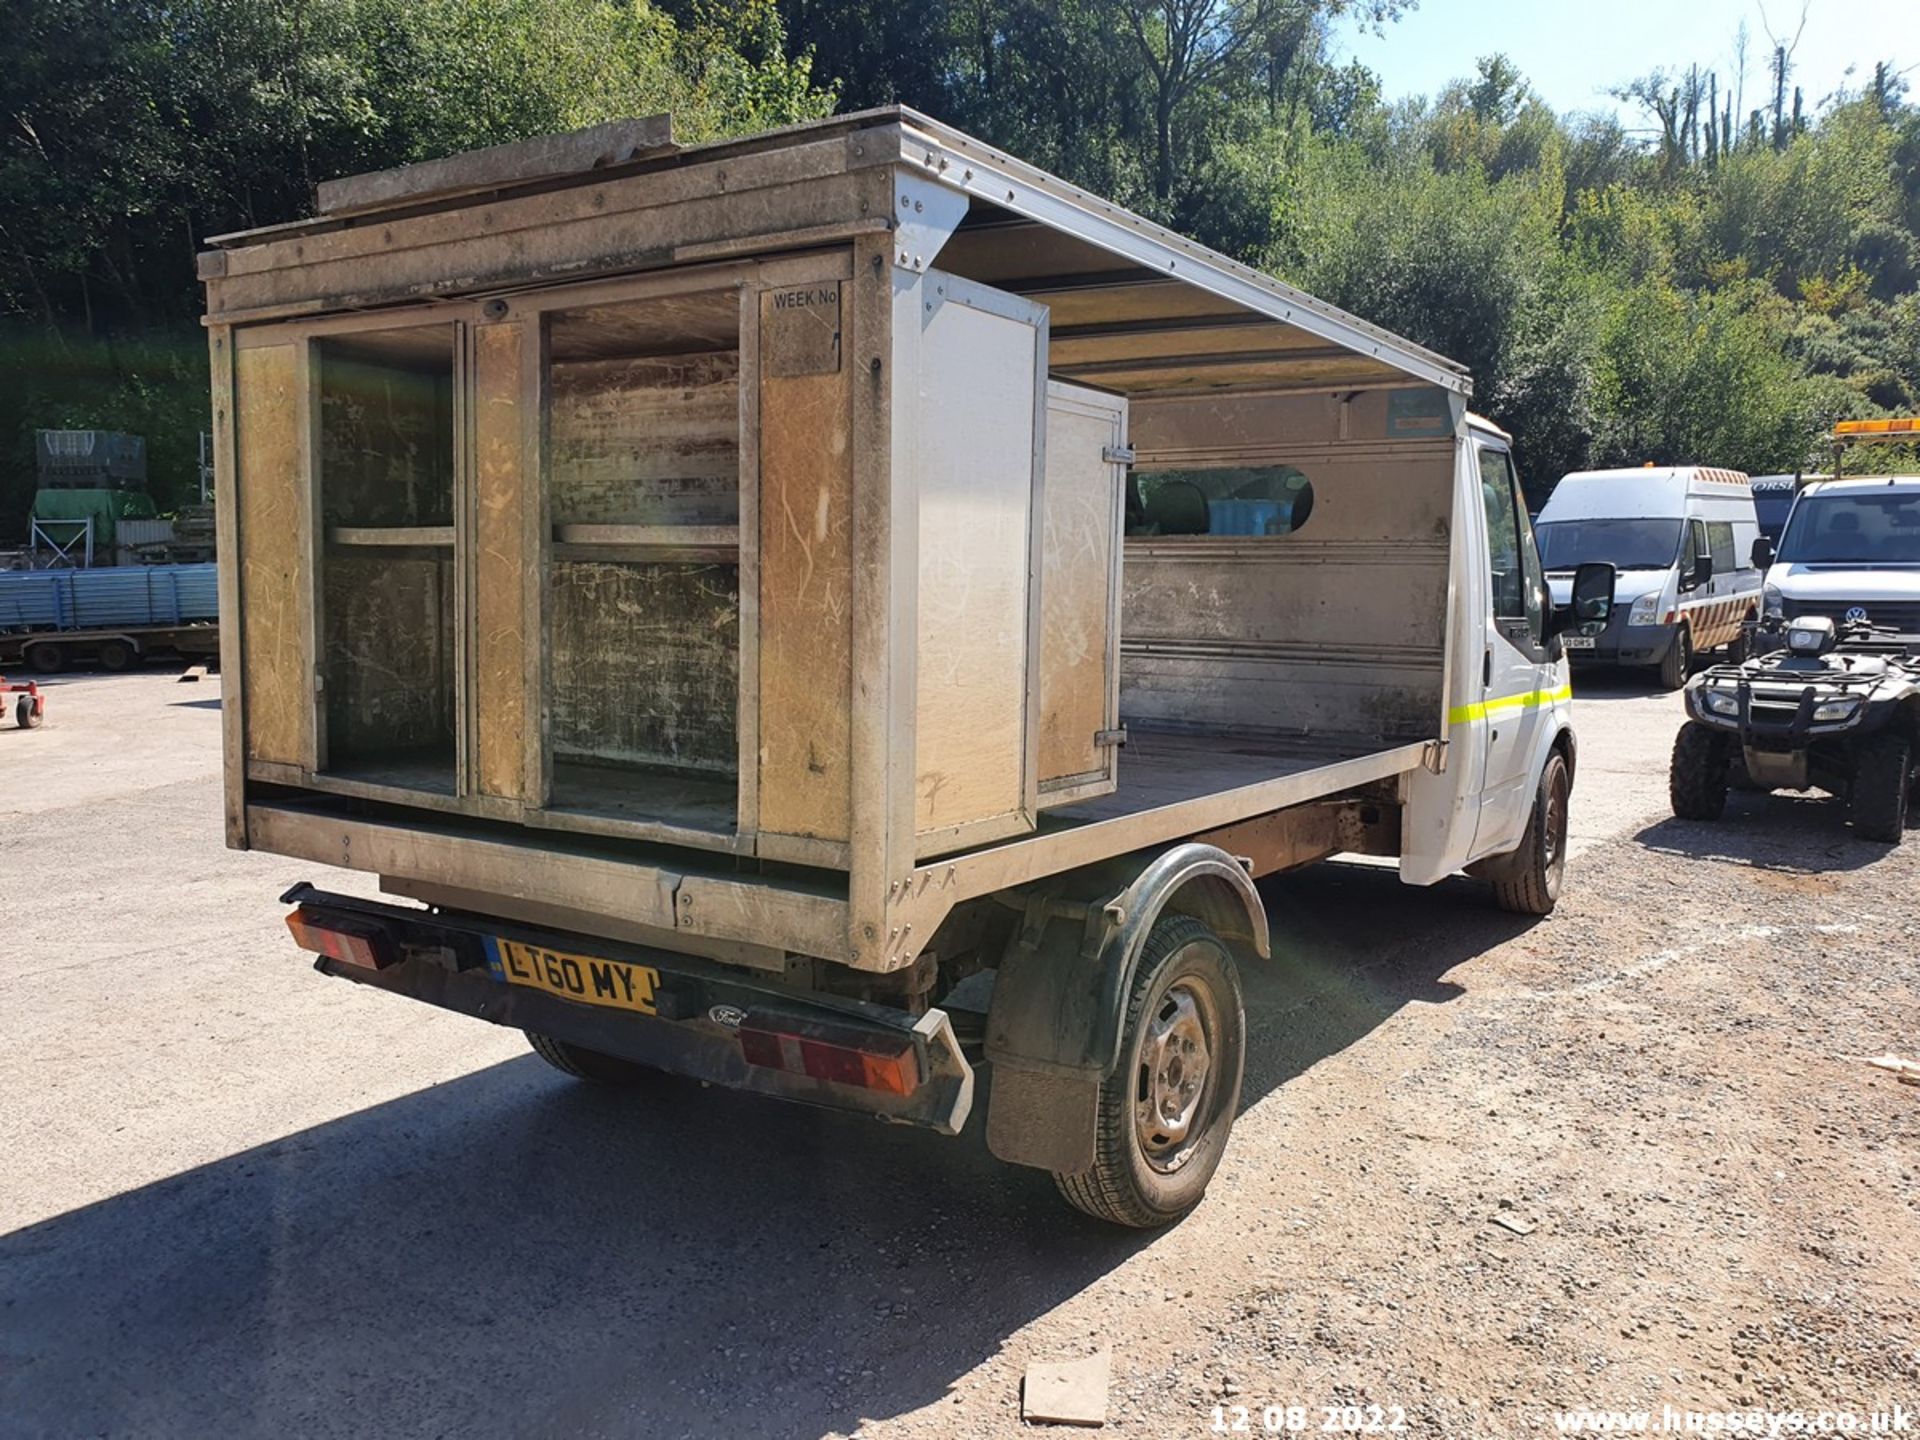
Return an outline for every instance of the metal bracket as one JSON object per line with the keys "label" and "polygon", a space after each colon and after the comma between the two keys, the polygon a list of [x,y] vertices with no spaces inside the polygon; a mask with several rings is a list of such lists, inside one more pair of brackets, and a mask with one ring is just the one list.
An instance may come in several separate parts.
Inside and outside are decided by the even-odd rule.
{"label": "metal bracket", "polygon": [[965,194],[922,177],[902,167],[894,170],[893,252],[896,266],[920,274],[931,266],[968,211],[970,202]]}
{"label": "metal bracket", "polygon": [[1118,728],[1097,730],[1093,738],[1093,742],[1096,748],[1109,748],[1124,747],[1128,742],[1128,732],[1123,726]]}
{"label": "metal bracket", "polygon": [[1132,467],[1136,462],[1136,451],[1129,445],[1109,445],[1103,448],[1102,458],[1105,463]]}
{"label": "metal bracket", "polygon": [[1422,766],[1435,775],[1446,774],[1450,742],[1446,740],[1428,740],[1425,745],[1422,756]]}

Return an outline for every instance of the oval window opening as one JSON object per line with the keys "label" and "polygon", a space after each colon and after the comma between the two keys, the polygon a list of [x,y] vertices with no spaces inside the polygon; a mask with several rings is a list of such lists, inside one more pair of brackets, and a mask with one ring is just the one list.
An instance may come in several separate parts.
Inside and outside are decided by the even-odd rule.
{"label": "oval window opening", "polygon": [[1129,480],[1126,534],[1141,537],[1202,535],[1248,537],[1280,537],[1297,532],[1309,522],[1315,502],[1312,482],[1297,467],[1281,465],[1221,469],[1135,470]]}

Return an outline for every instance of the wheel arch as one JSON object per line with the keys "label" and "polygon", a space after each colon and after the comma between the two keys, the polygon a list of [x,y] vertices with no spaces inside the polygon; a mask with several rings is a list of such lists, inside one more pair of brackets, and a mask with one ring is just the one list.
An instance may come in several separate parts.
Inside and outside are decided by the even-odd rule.
{"label": "wheel arch", "polygon": [[[1559,728],[1549,747],[1548,755],[1557,752],[1561,754],[1567,768],[1570,783],[1577,778],[1577,739],[1571,723],[1564,723]],[[1546,762],[1544,757],[1542,762],[1543,770]]]}
{"label": "wheel arch", "polygon": [[1128,995],[1150,932],[1164,913],[1189,915],[1208,927],[1237,959],[1271,956],[1270,933],[1263,903],[1244,867],[1216,846],[1191,841],[1155,855],[1127,857],[1002,897],[1023,913],[999,960],[987,1021],[984,1052],[995,1068],[986,1133],[990,1150],[1002,1160],[1070,1173],[1092,1162],[1099,1087],[1119,1063]]}

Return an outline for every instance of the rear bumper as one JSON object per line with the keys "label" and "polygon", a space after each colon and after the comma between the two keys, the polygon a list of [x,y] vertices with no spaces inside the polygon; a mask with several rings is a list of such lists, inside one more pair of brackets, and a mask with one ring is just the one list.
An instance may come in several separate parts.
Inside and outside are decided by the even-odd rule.
{"label": "rear bumper", "polygon": [[[971,1109],[975,1078],[945,1013],[935,1008],[920,1016],[854,999],[796,990],[693,957],[609,940],[546,930],[471,914],[410,908],[323,892],[301,883],[282,897],[309,926],[344,929],[367,939],[380,962],[376,968],[321,954],[314,964],[319,972],[506,1026],[523,1029],[704,1082],[957,1134]],[[558,952],[647,967],[657,973],[651,1015],[576,1001],[504,980],[494,960],[501,939]],[[910,1048],[915,1082],[906,1094],[894,1094],[749,1062],[742,1032],[783,1036],[789,1055],[812,1037],[838,1047],[897,1054]]]}

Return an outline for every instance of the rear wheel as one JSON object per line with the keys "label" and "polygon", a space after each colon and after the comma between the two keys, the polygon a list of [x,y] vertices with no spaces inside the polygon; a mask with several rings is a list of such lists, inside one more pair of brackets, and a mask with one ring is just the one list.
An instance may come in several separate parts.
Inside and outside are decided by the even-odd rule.
{"label": "rear wheel", "polygon": [[111,672],[122,672],[130,667],[135,657],[135,652],[132,646],[125,641],[109,640],[100,645],[97,652],[98,663],[102,669]]}
{"label": "rear wheel", "polygon": [[1154,924],[1137,966],[1127,1009],[1120,1062],[1100,1090],[1094,1164],[1082,1173],[1053,1175],[1063,1198],[1085,1213],[1119,1225],[1150,1229],[1177,1221],[1198,1204],[1221,1159],[1237,1109],[1244,1065],[1246,1021],[1235,963],[1221,940],[1199,920],[1183,915],[1164,915]]}
{"label": "rear wheel", "polygon": [[57,644],[44,642],[28,647],[24,657],[31,669],[40,674],[54,674],[64,669],[67,657],[63,646]]}
{"label": "rear wheel", "polygon": [[571,1076],[600,1083],[624,1086],[642,1084],[661,1077],[661,1072],[635,1062],[589,1049],[531,1031],[524,1031],[533,1051],[557,1069]]}
{"label": "rear wheel", "polygon": [[1669,691],[1683,688],[1692,672],[1693,648],[1688,627],[1683,623],[1677,627],[1675,635],[1659,668],[1660,683]]}
{"label": "rear wheel", "polygon": [[1495,903],[1511,913],[1545,916],[1554,910],[1564,879],[1571,777],[1563,755],[1557,749],[1548,755],[1522,844],[1492,878]]}
{"label": "rear wheel", "polygon": [[1884,731],[1861,742],[1857,752],[1851,796],[1850,816],[1855,834],[1864,839],[1895,845],[1901,843],[1907,823],[1910,793],[1913,781],[1913,750],[1905,736]]}
{"label": "rear wheel", "polygon": [[1729,782],[1729,739],[1725,734],[1690,720],[1682,728],[1676,738],[1670,766],[1670,802],[1674,815],[1686,820],[1711,821],[1720,819],[1724,812]]}

